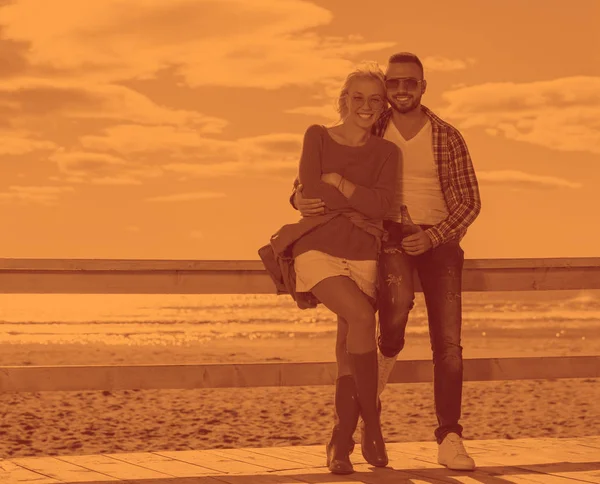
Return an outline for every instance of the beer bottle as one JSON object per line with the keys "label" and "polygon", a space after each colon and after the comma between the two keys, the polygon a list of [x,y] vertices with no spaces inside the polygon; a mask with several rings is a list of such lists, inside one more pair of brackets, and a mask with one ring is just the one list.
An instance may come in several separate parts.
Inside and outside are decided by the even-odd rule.
{"label": "beer bottle", "polygon": [[401,205],[401,232],[403,236],[406,236],[414,234],[422,230],[420,226],[414,223],[411,218],[406,205]]}

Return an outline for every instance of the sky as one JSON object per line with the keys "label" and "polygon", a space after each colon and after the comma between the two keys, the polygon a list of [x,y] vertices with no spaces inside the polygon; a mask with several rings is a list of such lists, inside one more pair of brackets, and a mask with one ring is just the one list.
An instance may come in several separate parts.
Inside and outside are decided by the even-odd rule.
{"label": "sky", "polygon": [[342,81],[358,62],[376,61],[384,68],[389,56],[398,51],[413,51],[424,61],[428,90],[421,101],[464,134],[479,179],[483,208],[462,243],[467,258],[600,257],[600,31],[600,0],[458,1],[407,2],[374,0],[368,2],[273,0],[0,0],[0,258],[212,259],[221,260],[258,259],[257,252],[282,225],[299,219],[288,200],[297,170],[303,134],[309,125],[335,122],[334,104]]}

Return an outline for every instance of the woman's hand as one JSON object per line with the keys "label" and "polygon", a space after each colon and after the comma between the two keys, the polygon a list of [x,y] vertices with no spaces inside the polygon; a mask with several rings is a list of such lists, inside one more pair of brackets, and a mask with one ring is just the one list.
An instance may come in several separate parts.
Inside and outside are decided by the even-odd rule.
{"label": "woman's hand", "polygon": [[337,188],[340,184],[342,179],[341,175],[337,173],[325,173],[327,174],[322,174],[321,179],[323,182],[331,185]]}

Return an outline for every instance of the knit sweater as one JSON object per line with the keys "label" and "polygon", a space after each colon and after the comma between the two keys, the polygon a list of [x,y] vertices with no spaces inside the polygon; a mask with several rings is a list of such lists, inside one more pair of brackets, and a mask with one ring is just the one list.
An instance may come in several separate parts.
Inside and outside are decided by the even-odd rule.
{"label": "knit sweater", "polygon": [[[311,125],[305,133],[299,169],[299,179],[303,186],[303,197],[308,198],[320,198],[325,202],[326,212],[360,212],[368,220],[381,221],[393,202],[396,185],[398,167],[401,155],[396,145],[382,138],[371,136],[364,145],[356,146],[344,145],[334,140],[323,125]],[[292,247],[293,258],[310,250],[318,250],[334,256],[354,260],[375,260],[378,255],[379,241],[376,236],[368,232],[352,221],[352,217],[343,216],[334,218],[301,237]],[[321,174],[335,172],[357,186],[350,197],[346,198],[337,188],[322,181]]]}

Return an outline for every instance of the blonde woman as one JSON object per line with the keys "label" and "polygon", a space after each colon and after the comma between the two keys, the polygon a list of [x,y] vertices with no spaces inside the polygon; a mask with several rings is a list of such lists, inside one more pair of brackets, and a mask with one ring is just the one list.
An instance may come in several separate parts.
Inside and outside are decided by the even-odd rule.
{"label": "blonde woman", "polygon": [[305,133],[299,169],[299,180],[306,198],[321,198],[326,208],[324,215],[301,219],[298,223],[285,226],[270,240],[275,254],[287,254],[292,261],[296,287],[289,291],[300,304],[299,295],[309,293],[338,316],[338,343],[336,349],[338,368],[335,397],[336,422],[327,449],[327,465],[332,473],[343,474],[354,472],[349,458],[354,446],[353,435],[360,415],[364,422],[361,452],[368,462],[378,467],[387,466],[388,460],[379,420],[377,389],[378,378],[375,307],[377,288],[377,262],[383,235],[383,219],[394,199],[400,153],[395,144],[371,134],[373,125],[387,105],[384,76],[379,67],[360,68],[347,76],[338,99],[340,122],[332,127],[312,124]]}

